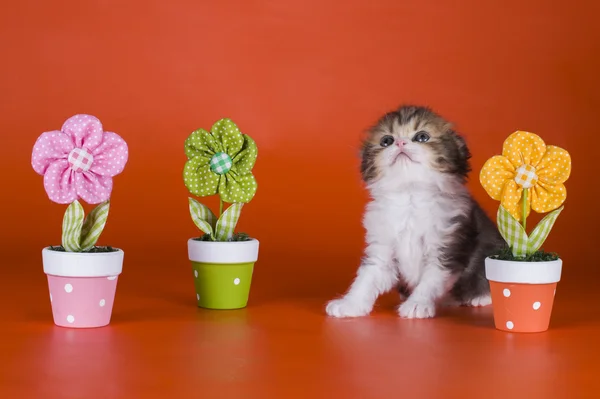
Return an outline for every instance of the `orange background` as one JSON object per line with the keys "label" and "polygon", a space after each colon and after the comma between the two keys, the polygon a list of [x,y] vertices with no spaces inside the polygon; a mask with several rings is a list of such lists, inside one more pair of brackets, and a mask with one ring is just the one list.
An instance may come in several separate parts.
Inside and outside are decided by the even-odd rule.
{"label": "orange background", "polygon": [[600,60],[597,49],[600,38],[592,10],[567,4],[550,6],[544,1],[506,2],[495,7],[472,1],[456,6],[418,2],[379,1],[370,3],[350,1],[339,7],[332,2],[254,2],[236,1],[202,2],[40,2],[22,1],[3,6],[0,27],[3,53],[0,68],[0,125],[3,140],[0,157],[3,184],[1,241],[7,245],[36,253],[27,268],[41,271],[37,251],[45,245],[58,244],[64,206],[50,202],[29,162],[32,146],[42,132],[60,128],[65,119],[78,112],[98,116],[106,129],[119,133],[130,145],[130,158],[125,171],[114,179],[111,213],[100,243],[122,247],[127,253],[126,272],[136,267],[133,259],[146,259],[170,274],[186,269],[186,240],[198,233],[187,212],[187,192],[180,176],[185,159],[182,143],[193,129],[210,127],[218,118],[231,117],[260,147],[255,172],[259,185],[257,196],[243,211],[239,227],[263,242],[253,296],[331,294],[344,289],[356,269],[363,245],[362,212],[366,197],[359,178],[358,141],[362,132],[383,113],[405,102],[429,105],[456,123],[471,145],[473,172],[469,186],[491,215],[498,205],[486,196],[476,176],[486,159],[500,152],[503,139],[517,128],[539,133],[548,143],[566,148],[573,157],[573,174],[567,183],[568,201],[545,247],[559,252],[566,262],[565,278],[594,270],[587,250],[597,245],[593,234],[600,222],[596,208],[596,147],[600,145],[597,120]]}
{"label": "orange background", "polygon": [[573,173],[567,182],[568,200],[544,248],[559,252],[565,261],[562,286],[583,290],[598,272],[594,256],[600,222],[597,209],[598,110],[600,106],[598,6],[591,2],[504,1],[500,2],[461,1],[458,7],[449,2],[355,1],[58,1],[46,2],[25,0],[4,2],[0,9],[0,132],[0,171],[2,180],[0,240],[3,244],[1,296],[21,299],[24,307],[7,310],[11,320],[51,322],[40,252],[45,245],[59,244],[64,206],[50,202],[29,161],[34,142],[42,132],[57,129],[74,113],[88,113],[99,117],[106,130],[116,131],[128,142],[131,156],[124,172],[115,178],[110,217],[99,244],[118,246],[126,251],[124,270],[117,294],[115,317],[142,319],[153,315],[144,305],[159,297],[173,297],[193,307],[193,290],[185,241],[198,233],[188,214],[186,190],[181,175],[185,159],[182,142],[195,128],[209,128],[219,118],[230,117],[259,144],[259,157],[254,170],[259,186],[256,198],[244,208],[238,227],[262,241],[250,300],[255,306],[288,298],[311,297],[323,301],[345,290],[354,274],[363,249],[362,213],[367,197],[359,178],[358,146],[361,133],[383,113],[407,102],[428,105],[456,123],[473,152],[470,188],[492,216],[499,205],[487,197],[476,175],[487,158],[500,153],[503,140],[516,129],[538,132],[548,143],[568,149],[573,159]]}

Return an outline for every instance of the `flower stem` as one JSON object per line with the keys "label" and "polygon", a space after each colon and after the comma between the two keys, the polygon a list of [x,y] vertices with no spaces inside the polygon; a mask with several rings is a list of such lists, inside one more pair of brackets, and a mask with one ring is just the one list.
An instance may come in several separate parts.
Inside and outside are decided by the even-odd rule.
{"label": "flower stem", "polygon": [[526,228],[526,220],[527,216],[526,216],[528,193],[528,189],[524,187],[523,192],[522,212],[522,224],[524,231]]}
{"label": "flower stem", "polygon": [[220,210],[219,215],[220,217],[223,213],[223,211],[224,203],[222,199],[220,199]]}

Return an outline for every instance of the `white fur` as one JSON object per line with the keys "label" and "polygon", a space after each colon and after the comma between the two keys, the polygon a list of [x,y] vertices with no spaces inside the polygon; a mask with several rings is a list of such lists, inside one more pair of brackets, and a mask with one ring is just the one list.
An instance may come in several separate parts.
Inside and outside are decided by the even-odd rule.
{"label": "white fur", "polygon": [[[440,251],[458,226],[450,220],[469,211],[468,196],[466,189],[460,181],[429,168],[429,155],[419,144],[408,141],[403,150],[411,157],[401,155],[398,147],[384,149],[379,167],[382,172],[380,178],[369,186],[373,200],[367,205],[363,221],[366,232],[365,259],[358,269],[356,277],[345,295],[328,303],[326,307],[327,314],[334,317],[354,317],[367,315],[371,312],[377,298],[382,294],[396,287],[400,277],[411,290],[411,294],[398,308],[399,316],[406,318],[429,318],[435,316],[436,303],[445,296],[456,280],[448,271],[442,268],[439,262]],[[410,134],[399,129],[396,138]]]}
{"label": "white fur", "polygon": [[474,298],[464,305],[475,307],[482,307],[490,305],[491,305],[492,302],[491,297],[488,293],[488,295],[484,295]]}

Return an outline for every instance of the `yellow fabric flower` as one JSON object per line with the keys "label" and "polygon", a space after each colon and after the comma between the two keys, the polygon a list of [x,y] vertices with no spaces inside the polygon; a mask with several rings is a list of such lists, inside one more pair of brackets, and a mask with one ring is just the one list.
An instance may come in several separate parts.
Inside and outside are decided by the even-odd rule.
{"label": "yellow fabric flower", "polygon": [[522,220],[522,197],[524,188],[528,189],[525,217],[529,215],[531,208],[538,213],[549,212],[561,206],[566,198],[566,189],[563,183],[569,178],[571,170],[571,159],[569,153],[564,149],[554,146],[547,146],[540,137],[532,133],[521,131],[516,131],[505,140],[501,156],[497,155],[486,161],[480,173],[480,182],[488,194],[494,199],[500,201],[503,207],[517,220]]}

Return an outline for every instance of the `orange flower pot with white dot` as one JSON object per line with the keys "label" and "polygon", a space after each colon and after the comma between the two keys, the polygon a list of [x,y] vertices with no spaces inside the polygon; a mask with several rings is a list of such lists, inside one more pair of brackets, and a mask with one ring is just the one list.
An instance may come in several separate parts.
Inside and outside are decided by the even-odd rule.
{"label": "orange flower pot with white dot", "polygon": [[486,276],[490,283],[495,325],[497,329],[512,332],[539,332],[546,331],[549,326],[557,284],[560,280],[562,268],[562,259],[545,262],[527,262],[509,261],[487,258],[485,266]]}
{"label": "orange flower pot with white dot", "polygon": [[[501,201],[497,215],[498,229],[508,245],[506,251],[486,257],[485,270],[490,287],[495,325],[498,330],[514,332],[545,332],[549,326],[557,284],[560,280],[562,269],[562,260],[555,254],[547,253],[540,249],[559,215],[564,208],[563,204],[566,198],[566,189],[563,183],[569,178],[571,171],[571,159],[568,152],[556,146],[547,146],[541,138],[533,133],[517,131],[505,140],[502,154],[490,158],[483,167],[480,174],[481,184],[492,198]],[[526,229],[526,221],[531,209],[539,213],[549,212],[528,235]]]}

